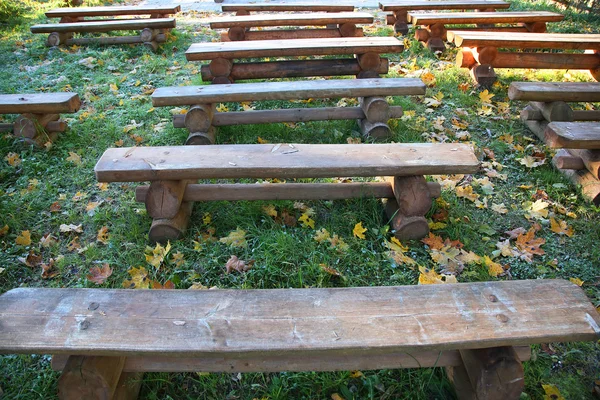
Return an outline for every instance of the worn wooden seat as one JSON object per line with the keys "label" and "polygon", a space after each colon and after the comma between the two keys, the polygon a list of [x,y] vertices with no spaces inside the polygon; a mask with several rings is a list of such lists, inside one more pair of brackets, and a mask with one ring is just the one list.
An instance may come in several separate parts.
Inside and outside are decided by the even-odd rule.
{"label": "worn wooden seat", "polygon": [[524,387],[523,361],[529,360],[529,344],[571,341],[596,341],[599,337],[600,317],[580,287],[564,280],[525,280],[438,285],[383,287],[243,290],[155,290],[17,288],[0,295],[0,353],[54,354],[53,367],[63,371],[57,385],[61,398],[111,399],[136,398],[144,371],[182,372],[254,372],[356,370],[393,368],[445,367],[456,388],[459,399],[518,399]]}
{"label": "worn wooden seat", "polygon": [[[474,173],[480,164],[468,145],[442,143],[438,144],[316,144],[280,144],[115,148],[106,150],[94,169],[99,182],[138,182],[151,181],[151,186],[138,188],[136,198],[145,202],[149,215],[155,219],[149,233],[152,241],[173,240],[181,236],[187,224],[193,201],[206,201],[208,195],[211,199],[249,200],[255,197],[277,199],[332,199],[362,197],[385,193],[392,194],[399,201],[389,200],[387,206],[396,235],[403,239],[421,237],[428,233],[429,227],[424,216],[431,206],[431,197],[439,196],[439,185],[426,183],[423,175]],[[393,177],[388,185],[361,183],[350,186],[346,184],[319,184],[273,185],[269,184],[221,185],[196,185],[191,183],[200,179],[276,178],[326,178],[342,176],[375,177],[380,175]]]}
{"label": "worn wooden seat", "polygon": [[[477,27],[460,27],[460,30],[468,30],[492,32],[502,31],[519,32],[546,32],[546,22],[559,22],[565,17],[561,14],[543,11],[525,12],[462,12],[428,13],[408,12],[408,20],[415,26],[425,26],[416,30],[415,37],[420,41],[425,43],[433,51],[441,51],[445,50],[444,42],[447,38],[447,31],[453,25],[477,25]],[[496,24],[506,24],[501,27]]]}
{"label": "worn wooden seat", "polygon": [[[453,41],[457,47],[463,47],[457,55],[456,64],[461,67],[470,68],[472,76],[481,86],[490,86],[496,79],[494,68],[525,68],[548,69],[568,69],[589,70],[591,74],[596,80],[600,80],[600,34],[579,34],[499,32],[448,31],[447,36],[449,41]],[[586,50],[585,54],[576,53],[540,52],[521,52],[499,51],[499,49],[531,49],[554,50]]]}
{"label": "worn wooden seat", "polygon": [[[319,2],[303,2],[299,1],[289,2],[265,1],[267,2],[237,3],[232,3],[222,4],[221,8],[223,12],[237,12],[237,15],[247,15],[251,12],[350,12],[354,11],[354,5],[350,4],[341,4],[338,2],[333,3]],[[219,1],[214,2],[221,3]]]}
{"label": "worn wooden seat", "polygon": [[437,11],[444,10],[468,10],[491,11],[499,9],[506,9],[510,7],[510,3],[499,0],[393,0],[389,1],[379,1],[379,7],[384,11],[392,11],[393,13],[387,15],[386,20],[388,25],[394,25],[395,32],[405,34],[408,32],[408,12],[420,10],[433,10]]}
{"label": "worn wooden seat", "polygon": [[[32,33],[50,33],[47,42],[47,46],[57,46],[61,44],[72,45],[83,45],[92,43],[105,44],[128,44],[141,43],[153,50],[157,50],[158,44],[166,40],[166,32],[176,27],[175,19],[167,17],[180,11],[180,6],[163,7],[141,6],[127,6],[123,7],[100,7],[60,8],[51,10],[45,13],[48,18],[61,18],[59,24],[45,24],[35,25],[30,28]],[[140,31],[140,35],[128,36],[104,37],[89,37],[73,38],[74,33],[101,33],[124,30]],[[89,17],[116,17],[114,18],[86,19]],[[137,18],[146,15],[150,18]],[[127,19],[120,19],[124,16],[130,17]]]}
{"label": "worn wooden seat", "polygon": [[512,82],[508,92],[510,100],[529,100],[528,104],[521,113],[521,119],[528,128],[550,147],[560,149],[553,158],[554,165],[573,182],[582,188],[582,194],[596,204],[600,204],[600,110],[573,110],[567,102],[600,102],[600,83],[592,82]]}
{"label": "worn wooden seat", "polygon": [[[291,39],[308,38],[341,37],[363,36],[362,28],[358,28],[356,24],[372,24],[374,19],[371,14],[363,13],[346,12],[344,13],[320,13],[298,14],[272,14],[250,15],[218,18],[210,21],[210,27],[214,29],[228,29],[228,32],[221,35],[221,41]],[[254,31],[249,28],[300,26],[332,26],[336,28],[318,29],[294,29],[262,30]]]}
{"label": "worn wooden seat", "polygon": [[[322,80],[250,83],[232,85],[171,87],[158,88],[153,92],[152,101],[154,106],[190,106],[188,113],[175,115],[173,121],[175,127],[187,128],[190,133],[186,144],[213,144],[215,140],[215,127],[245,124],[259,124],[281,122],[298,122],[347,119],[357,120],[364,135],[374,139],[389,137],[391,133],[388,123],[388,119],[402,117],[402,106],[388,106],[385,96],[425,95],[426,87],[420,79],[411,78],[389,79],[375,78],[369,79]],[[289,108],[270,110],[255,110],[235,112],[217,112],[215,108],[216,103],[227,102],[246,102],[272,100],[297,100],[315,98],[339,98],[341,97],[359,98],[360,107]]]}
{"label": "worn wooden seat", "polygon": [[[271,40],[263,40],[236,42],[206,43],[193,43],[186,52],[187,61],[196,61],[211,60],[210,64],[201,66],[202,80],[217,83],[232,83],[237,80],[292,77],[357,75],[358,77],[373,78],[388,72],[388,59],[379,57],[381,54],[403,52],[403,43],[392,37],[352,37],[348,38],[323,38],[317,41],[311,39]],[[233,60],[248,58],[320,56],[329,56],[332,55],[357,56],[351,59],[336,59],[276,61],[239,63]]]}
{"label": "worn wooden seat", "polygon": [[66,131],[67,125],[65,121],[60,120],[60,113],[74,113],[79,110],[81,103],[79,96],[75,93],[60,92],[58,93],[16,94],[0,94],[0,114],[20,114],[13,123],[0,123],[0,132],[12,132],[27,143],[41,146],[54,140],[58,133]]}

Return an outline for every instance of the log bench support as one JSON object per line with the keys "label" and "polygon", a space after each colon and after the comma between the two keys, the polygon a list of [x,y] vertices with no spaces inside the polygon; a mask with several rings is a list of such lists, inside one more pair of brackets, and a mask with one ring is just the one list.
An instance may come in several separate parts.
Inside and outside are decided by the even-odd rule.
{"label": "log bench support", "polygon": [[362,28],[358,27],[352,23],[345,23],[343,24],[329,24],[325,29],[292,29],[270,30],[259,30],[255,31],[248,28],[238,27],[232,27],[221,34],[221,41],[268,40],[298,39],[315,38],[357,37],[365,36]]}
{"label": "log bench support", "polygon": [[67,123],[59,118],[61,117],[57,114],[34,114],[26,113],[18,116],[14,123],[0,123],[0,132],[11,132],[17,137],[23,140],[25,143],[41,147],[48,142],[54,142],[59,133],[67,130]]}
{"label": "log bench support", "polygon": [[169,29],[158,29],[144,28],[139,35],[123,36],[112,37],[74,38],[72,32],[63,33],[55,32],[49,34],[47,41],[47,46],[51,47],[63,45],[69,46],[74,45],[79,45],[77,46],[92,44],[110,45],[129,44],[142,44],[150,50],[155,52],[158,48],[158,44],[166,41],[166,33]]}

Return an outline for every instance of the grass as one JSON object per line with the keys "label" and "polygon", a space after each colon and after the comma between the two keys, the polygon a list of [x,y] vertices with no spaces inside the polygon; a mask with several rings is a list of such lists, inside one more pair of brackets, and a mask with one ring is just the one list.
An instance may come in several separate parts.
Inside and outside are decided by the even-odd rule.
{"label": "grass", "polygon": [[[194,283],[223,288],[267,288],[396,285],[416,285],[420,273],[414,266],[398,265],[389,259],[384,242],[390,235],[380,202],[372,199],[306,203],[315,210],[316,229],[325,228],[343,238],[350,247],[342,252],[314,240],[315,229],[282,225],[263,213],[263,206],[272,205],[297,217],[301,214],[290,201],[197,204],[186,237],[175,243],[162,268],[156,269],[146,264],[145,255],[150,222],[142,205],[133,201],[134,184],[112,184],[104,191],[96,185],[92,167],[105,149],[122,140],[124,145],[181,145],[187,136],[185,130],[172,128],[170,109],[152,109],[149,92],[161,86],[201,84],[198,64],[185,62],[184,52],[191,43],[216,39],[217,35],[197,21],[198,14],[184,15],[172,38],[153,54],[141,46],[120,46],[49,49],[44,46],[45,35],[30,35],[28,25],[44,21],[43,10],[57,6],[57,1],[37,2],[22,0],[30,9],[20,20],[0,27],[0,92],[77,91],[84,102],[80,112],[66,116],[70,127],[49,150],[32,149],[6,135],[0,139],[0,228],[7,225],[10,230],[0,238],[0,293],[16,287],[98,287],[86,278],[90,268],[107,262],[114,271],[101,287],[120,289],[131,267],[145,266],[154,281],[173,281],[178,289],[187,289]],[[454,134],[450,126],[454,116],[463,122],[482,158],[484,148],[492,150],[507,180],[493,179],[494,193],[486,195],[482,187],[473,183],[474,191],[491,203],[505,203],[509,212],[503,216],[446,191],[429,216],[444,208],[449,212],[445,227],[434,232],[442,237],[461,241],[467,249],[481,255],[491,255],[506,231],[540,222],[545,254],[528,261],[498,256],[495,260],[508,267],[513,279],[580,278],[587,295],[596,306],[600,304],[598,262],[600,258],[598,209],[584,200],[579,191],[549,165],[550,154],[518,120],[518,113],[525,105],[514,101],[499,119],[497,107],[490,115],[477,115],[482,103],[466,72],[453,66],[454,49],[438,59],[414,40],[407,40],[405,53],[390,55],[390,76],[421,76],[429,70],[437,81],[427,92],[428,98],[440,92],[444,95],[440,107],[429,109],[422,98],[395,98],[389,100],[415,115],[393,122],[393,142],[428,141],[435,133]],[[363,376],[353,377],[350,372],[255,374],[146,374],[140,398],[147,399],[327,399],[335,392],[346,399],[452,399],[455,395],[441,368],[415,370],[362,371]],[[533,359],[526,363],[526,388],[523,399],[544,399],[542,384],[555,385],[566,399],[588,399],[599,373],[600,346],[596,343],[568,343],[533,347]],[[256,143],[260,138],[269,142],[340,143],[361,137],[353,120],[325,122],[222,127],[217,136],[218,143]],[[0,385],[7,399],[55,398],[57,373],[51,371],[48,355],[8,355],[0,357]],[[586,74],[570,71],[499,70],[499,84],[492,89],[494,107],[507,100],[506,88],[512,80],[590,80]],[[551,214],[573,226],[575,233],[571,238],[550,232],[547,217],[540,221],[526,219],[522,204],[533,200],[540,190],[547,193]],[[569,11],[564,22],[551,25],[554,32],[598,32],[598,18]],[[219,239],[239,227],[247,232],[248,248],[233,248],[219,242],[204,242],[198,251],[195,242],[211,227]],[[57,274],[49,279],[42,278],[40,267],[30,268],[17,260],[32,250],[47,262],[54,258]],[[420,265],[441,270],[432,260],[427,246],[414,240],[406,253]],[[254,267],[245,274],[225,274],[224,265],[232,253],[244,260],[255,259]],[[503,279],[490,277],[485,267],[469,263],[458,276],[460,282]],[[302,104],[285,102],[252,103],[257,108],[336,105],[339,98]],[[529,170],[518,159],[539,152],[547,156],[546,164]],[[555,10],[555,6],[544,2],[513,1],[513,8]],[[358,221],[368,228],[365,241],[354,238],[351,230]],[[59,233],[60,224],[82,224],[82,233]],[[26,246],[15,244],[18,235],[29,229],[33,244]],[[110,237],[105,245],[97,241],[97,231],[106,225]],[[57,242],[45,248],[38,243],[45,234],[53,235]],[[4,158],[10,153],[17,153],[22,164],[12,167]],[[391,35],[390,27],[376,26],[368,34]],[[343,277],[332,276],[319,265],[334,267]],[[93,70],[78,62],[92,56]],[[446,118],[441,132],[433,124],[442,116]],[[68,160],[71,152],[81,157],[80,165]],[[86,211],[89,202],[102,202],[94,211]],[[133,120],[143,125],[124,133]],[[575,213],[575,219],[561,214],[559,210]],[[240,109],[240,104],[227,104],[230,110]],[[182,254],[182,263],[172,258],[175,253]],[[50,211],[54,202],[61,206],[57,212]],[[510,135],[515,140],[511,146],[505,139]],[[457,88],[467,84],[465,93]],[[209,214],[210,224],[202,220]]]}

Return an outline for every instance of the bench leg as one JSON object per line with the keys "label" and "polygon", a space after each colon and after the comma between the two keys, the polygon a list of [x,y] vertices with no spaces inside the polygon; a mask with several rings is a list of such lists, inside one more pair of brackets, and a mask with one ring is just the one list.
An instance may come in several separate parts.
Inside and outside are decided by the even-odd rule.
{"label": "bench leg", "polygon": [[233,67],[233,63],[231,60],[223,58],[215,58],[209,63],[208,67],[210,74],[212,77],[212,84],[225,84],[234,83],[231,75]]}
{"label": "bench leg", "polygon": [[480,399],[499,400],[518,400],[524,388],[524,373],[522,364],[513,346],[470,350],[459,350],[464,365],[447,369],[448,376],[453,381],[459,400],[476,400]]}
{"label": "bench leg", "polygon": [[598,68],[592,69],[590,70],[590,74],[592,77],[594,79],[599,82],[600,82],[600,51],[596,50],[592,50],[590,51],[586,51],[586,53],[590,53],[595,54],[598,56]]}
{"label": "bench leg", "polygon": [[429,232],[429,227],[425,215],[431,207],[432,201],[432,197],[437,197],[439,193],[437,186],[432,186],[428,184],[423,176],[405,176],[388,178],[393,190],[395,199],[388,199],[386,206],[386,212],[391,221],[392,228],[396,237],[401,241],[405,240],[418,239],[425,237]]}
{"label": "bench leg", "polygon": [[382,69],[382,65],[386,65],[386,74],[387,72],[387,59],[382,59],[378,53],[369,52],[362,54],[356,54],[355,56],[358,63],[359,71],[357,75],[356,75],[358,79],[379,78],[380,76],[379,74]]}
{"label": "bench leg", "polygon": [[417,29],[415,33],[415,38],[420,41],[425,43],[428,49],[434,52],[442,52],[446,49],[444,41],[446,40],[447,36],[447,30],[444,24],[433,24],[435,25],[430,25],[425,29]]}
{"label": "bench leg", "polygon": [[144,372],[123,372],[120,379],[118,383],[114,394],[112,400],[134,400],[138,398],[139,392],[141,388]]}
{"label": "bench leg", "polygon": [[71,33],[66,33],[52,32],[48,37],[47,42],[47,46],[50,47],[58,46],[62,44],[66,44],[67,41],[72,38],[73,34]]}
{"label": "bench leg", "polygon": [[21,138],[27,143],[40,147],[49,142],[53,142],[59,132],[63,132],[66,130],[67,126],[66,122],[59,120],[59,114],[22,114],[17,118],[12,126],[12,130],[15,136]]}
{"label": "bench leg", "polygon": [[547,26],[545,22],[537,22],[533,23],[528,23],[524,24],[525,28],[530,32],[537,33],[546,33],[547,31]]}
{"label": "bench leg", "polygon": [[405,35],[408,33],[409,29],[407,15],[407,11],[396,11],[392,14],[394,14],[394,20],[395,18],[394,27],[394,31],[399,34]]}
{"label": "bench leg", "polygon": [[352,23],[346,23],[339,25],[339,31],[342,37],[351,37],[360,36],[356,33],[358,32],[356,25]]}
{"label": "bench leg", "polygon": [[126,357],[80,356],[70,356],[58,382],[58,395],[61,400],[82,399],[113,399],[117,386],[119,382]]}
{"label": "bench leg", "polygon": [[185,127],[189,130],[190,134],[186,144],[214,144],[214,130],[212,124],[213,118],[216,111],[216,104],[199,104],[191,107],[189,111],[185,114],[184,121]]}
{"label": "bench leg", "polygon": [[155,242],[164,243],[171,240],[176,240],[182,237],[189,222],[193,206],[193,202],[183,202],[178,212],[174,218],[166,219],[154,219],[149,232],[149,238],[151,242]]}
{"label": "bench leg", "polygon": [[376,96],[372,97],[359,98],[360,105],[365,115],[365,118],[358,121],[359,125],[364,136],[375,140],[387,138],[391,136],[391,131],[388,125],[388,121],[390,117],[390,108],[385,98]]}

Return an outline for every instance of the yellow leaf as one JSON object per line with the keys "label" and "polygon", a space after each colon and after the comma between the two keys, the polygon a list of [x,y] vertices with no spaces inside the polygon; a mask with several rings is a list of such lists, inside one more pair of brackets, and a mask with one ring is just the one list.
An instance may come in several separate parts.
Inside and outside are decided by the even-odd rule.
{"label": "yellow leaf", "polygon": [[228,107],[221,103],[219,103],[219,104],[216,108],[217,111],[220,112],[225,112],[229,111],[228,108]]}
{"label": "yellow leaf", "polygon": [[447,224],[442,222],[430,222],[428,223],[430,230],[432,230],[433,231],[443,229],[447,226]]}
{"label": "yellow leaf", "polygon": [[301,215],[301,216],[298,220],[302,225],[304,227],[309,227],[313,229],[315,228],[315,222],[314,220],[310,218],[309,214],[306,212]]}
{"label": "yellow leaf", "polygon": [[569,278],[570,281],[578,286],[582,287],[581,286],[583,285],[584,281],[580,280],[582,279],[576,278]]}
{"label": "yellow leaf", "polygon": [[109,237],[108,232],[108,227],[106,226],[104,226],[100,228],[97,234],[97,241],[107,245]]}
{"label": "yellow leaf", "polygon": [[107,191],[108,189],[108,183],[104,182],[106,183],[97,183],[96,185],[100,191]]}
{"label": "yellow leaf", "polygon": [[255,109],[254,106],[251,105],[251,102],[241,102],[241,105],[244,111],[250,111]]}
{"label": "yellow leaf", "polygon": [[20,165],[21,164],[21,160],[19,154],[13,152],[9,152],[5,157],[4,159],[7,161],[10,166],[16,167]]}
{"label": "yellow leaf", "polygon": [[488,274],[493,277],[497,277],[505,272],[504,268],[499,264],[493,261],[492,261],[490,257],[486,255],[487,256],[483,256],[483,264],[488,267]]}
{"label": "yellow leaf", "polygon": [[337,393],[333,393],[331,396],[331,399],[334,400],[345,400],[344,398]]}
{"label": "yellow leaf", "polygon": [[118,90],[118,86],[115,84],[111,84],[109,85],[111,92],[112,90],[113,94],[117,94]]}
{"label": "yellow leaf", "polygon": [[263,139],[260,137],[258,137],[257,140],[258,143],[261,144],[267,144],[268,142],[268,141]]}
{"label": "yellow leaf", "polygon": [[479,93],[479,97],[482,103],[487,104],[491,104],[491,99],[496,95],[489,93],[489,92],[487,89]]}
{"label": "yellow leaf", "polygon": [[545,159],[541,159],[541,160],[537,158],[527,155],[520,159],[518,159],[520,163],[520,164],[524,165],[529,168],[534,168],[539,166],[545,164]]}
{"label": "yellow leaf", "polygon": [[343,239],[336,234],[332,235],[328,240],[331,245],[331,247],[336,249],[337,251],[342,253],[348,250],[349,246],[347,245]]}
{"label": "yellow leaf", "polygon": [[229,245],[233,247],[238,247],[247,248],[247,242],[245,238],[246,233],[247,232],[239,228],[233,231],[227,236],[219,239],[220,242]]}
{"label": "yellow leaf", "polygon": [[207,225],[211,223],[212,219],[210,213],[206,212],[208,213],[205,213],[202,220],[204,225]]}
{"label": "yellow leaf", "polygon": [[318,230],[313,237],[313,239],[319,243],[321,243],[330,239],[331,237],[329,232],[324,228]]}
{"label": "yellow leaf", "polygon": [[561,394],[558,388],[554,385],[541,385],[545,392],[544,399],[545,400],[565,400],[565,399]]}
{"label": "yellow leaf", "polygon": [[151,265],[158,269],[159,269],[164,260],[166,256],[169,252],[171,248],[170,242],[168,241],[167,245],[168,246],[164,247],[158,242],[153,250],[151,247],[146,247],[146,252],[145,257],[147,262]]}
{"label": "yellow leaf", "polygon": [[434,75],[430,72],[424,72],[420,77],[421,79],[426,85],[431,87],[435,85],[436,81],[436,79]]}
{"label": "yellow leaf", "polygon": [[29,229],[24,231],[23,230],[19,236],[17,236],[16,241],[15,241],[17,245],[29,246],[31,243],[31,237]]}
{"label": "yellow leaf", "polygon": [[492,204],[491,209],[495,212],[496,212],[500,214],[507,214],[508,212],[508,210],[504,204],[504,203],[497,204],[493,203]]}
{"label": "yellow leaf", "polygon": [[271,205],[266,205],[268,206],[263,206],[262,209],[265,214],[274,218],[276,218],[278,214],[275,208],[275,206]]}
{"label": "yellow leaf", "polygon": [[353,235],[358,238],[363,240],[367,238],[365,236],[364,233],[368,230],[362,226],[362,222],[360,222],[356,224],[353,229]]}
{"label": "yellow leaf", "polygon": [[351,371],[350,376],[350,378],[358,378],[363,376],[363,373],[360,371]]}
{"label": "yellow leaf", "polygon": [[183,265],[184,261],[184,254],[178,251],[176,253],[172,255],[171,261],[175,266],[180,267]]}
{"label": "yellow leaf", "polygon": [[466,186],[457,186],[455,190],[457,197],[460,197],[465,198],[473,202],[474,202],[479,198],[479,194],[473,192],[473,190],[472,186],[468,185]]}
{"label": "yellow leaf", "polygon": [[66,158],[66,161],[68,161],[72,162],[76,165],[81,165],[82,163],[81,158],[78,154],[73,152],[69,152],[69,157]]}
{"label": "yellow leaf", "polygon": [[561,235],[565,235],[569,237],[573,236],[574,232],[573,228],[568,226],[566,222],[567,221],[562,221],[558,220],[558,222],[555,218],[551,218],[550,220],[551,226],[551,231]]}
{"label": "yellow leaf", "polygon": [[139,289],[148,289],[150,283],[150,279],[148,277],[148,272],[145,268],[141,266],[137,268],[133,267],[128,270],[128,274],[132,277],[130,279],[123,281],[122,285],[124,288]]}
{"label": "yellow leaf", "polygon": [[421,284],[436,284],[453,283],[457,283],[457,278],[453,275],[448,275],[438,274],[435,270],[419,266],[420,273],[418,283]]}
{"label": "yellow leaf", "polygon": [[405,252],[409,250],[409,248],[408,247],[403,245],[396,237],[392,237],[389,243],[386,240],[386,245],[390,250],[404,253]]}
{"label": "yellow leaf", "polygon": [[8,233],[9,229],[9,226],[7,225],[3,226],[5,227],[0,228],[0,237],[3,236],[4,236]]}
{"label": "yellow leaf", "polygon": [[540,219],[548,217],[548,212],[547,208],[549,203],[545,202],[541,199],[538,199],[535,203],[527,202],[524,205],[525,217],[529,219],[533,218]]}

